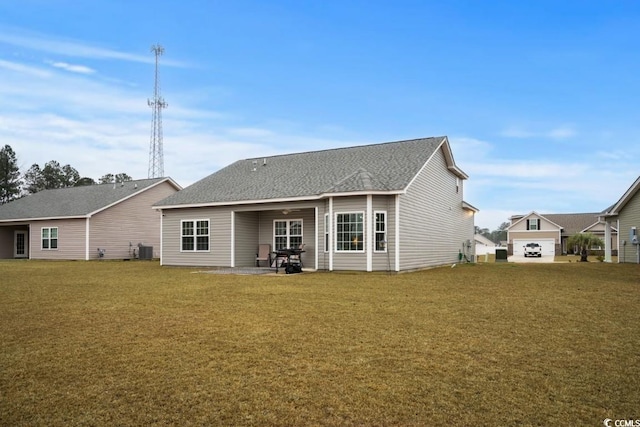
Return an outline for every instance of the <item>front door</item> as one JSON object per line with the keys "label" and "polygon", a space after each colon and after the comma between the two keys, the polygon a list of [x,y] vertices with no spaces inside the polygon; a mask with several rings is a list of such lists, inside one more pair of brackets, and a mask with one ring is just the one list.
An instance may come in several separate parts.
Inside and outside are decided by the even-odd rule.
{"label": "front door", "polygon": [[24,258],[28,257],[27,248],[27,231],[20,230],[16,230],[14,240],[14,258]]}

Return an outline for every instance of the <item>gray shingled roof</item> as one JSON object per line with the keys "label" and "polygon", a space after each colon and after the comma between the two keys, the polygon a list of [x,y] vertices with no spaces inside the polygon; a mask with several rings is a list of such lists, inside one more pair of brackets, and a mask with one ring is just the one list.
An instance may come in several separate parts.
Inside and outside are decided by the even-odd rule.
{"label": "gray shingled roof", "polygon": [[[540,214],[541,216],[562,227],[562,235],[565,235],[569,236],[581,232],[598,221],[598,218],[603,214],[595,213],[564,213],[560,214]],[[512,216],[514,222],[524,217],[525,215]]]}
{"label": "gray shingled roof", "polygon": [[420,139],[275,156],[263,158],[251,158],[238,161],[218,171],[159,202],[155,206],[169,206],[234,202],[318,196],[322,194],[364,191],[385,191],[404,190],[438,148],[445,141],[447,137],[434,137]]}
{"label": "gray shingled roof", "polygon": [[114,189],[114,184],[106,184],[46,190],[21,198],[0,206],[0,220],[16,220],[46,218],[55,218],[85,216],[106,207],[167,178],[154,178],[118,183]]}

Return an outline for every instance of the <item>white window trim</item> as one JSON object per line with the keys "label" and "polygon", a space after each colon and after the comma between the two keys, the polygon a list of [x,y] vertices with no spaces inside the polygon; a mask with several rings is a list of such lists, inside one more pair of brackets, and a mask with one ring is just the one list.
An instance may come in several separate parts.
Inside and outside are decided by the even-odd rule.
{"label": "white window trim", "polygon": [[[184,219],[180,221],[180,252],[185,253],[192,253],[196,252],[201,253],[206,253],[210,252],[211,246],[211,223],[210,219],[204,218],[199,219]],[[208,250],[197,250],[197,237],[202,237],[205,235],[197,235],[197,222],[206,220],[208,233],[206,236],[208,237]],[[185,236],[182,234],[183,230],[183,223],[192,221],[194,229],[193,242],[194,249],[188,250],[183,249],[183,243],[182,241],[183,237],[192,237],[190,236]]]}
{"label": "white window trim", "polygon": [[[387,249],[388,245],[387,246],[388,236],[388,214],[386,210],[378,210],[374,211],[373,218],[373,224],[374,222],[373,230],[373,245],[374,253],[387,253]],[[384,234],[385,238],[384,239],[385,243],[384,246],[384,250],[376,250],[376,244],[377,240],[376,235],[381,232],[376,231],[377,221],[377,214],[384,214]]]}
{"label": "white window trim", "polygon": [[[339,253],[366,253],[366,219],[364,211],[341,211],[339,212],[335,212],[334,217],[335,226],[333,231],[335,239],[334,248],[334,252]],[[338,247],[337,229],[338,225],[337,218],[338,215],[348,215],[351,214],[362,215],[363,223],[362,237],[363,239],[362,246],[363,250],[339,250]]]}
{"label": "white window trim", "polygon": [[[304,242],[304,222],[302,218],[290,218],[284,219],[273,219],[273,240],[272,244],[273,244],[272,248],[276,249],[276,228],[275,226],[276,222],[286,222],[287,226],[286,230],[287,232],[286,236],[287,240],[287,248],[290,248],[290,241],[291,237],[290,230],[290,223],[294,221],[300,221],[300,233],[299,237],[301,238],[301,244],[305,243]],[[294,235],[294,237],[298,237],[298,235]]]}
{"label": "white window trim", "polygon": [[[40,238],[40,242],[41,246],[40,249],[44,251],[54,251],[58,250],[59,246],[59,228],[57,227],[41,227]],[[45,229],[49,230],[48,238],[47,239],[49,242],[48,248],[44,248],[42,243],[44,239],[43,240],[42,234]],[[51,248],[51,232],[52,228],[56,230],[56,248]]]}

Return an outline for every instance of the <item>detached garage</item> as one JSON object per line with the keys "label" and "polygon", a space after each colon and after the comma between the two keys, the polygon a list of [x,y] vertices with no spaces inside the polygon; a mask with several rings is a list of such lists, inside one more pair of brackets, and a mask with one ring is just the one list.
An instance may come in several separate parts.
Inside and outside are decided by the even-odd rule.
{"label": "detached garage", "polygon": [[540,244],[542,256],[555,256],[555,239],[544,239],[535,238],[531,239],[513,239],[513,256],[520,256],[524,257],[524,246],[529,243],[536,243]]}

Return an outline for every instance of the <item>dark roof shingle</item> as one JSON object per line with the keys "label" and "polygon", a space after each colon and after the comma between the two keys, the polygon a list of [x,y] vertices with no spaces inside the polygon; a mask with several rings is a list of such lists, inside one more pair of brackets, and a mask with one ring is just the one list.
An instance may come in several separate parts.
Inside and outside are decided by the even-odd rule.
{"label": "dark roof shingle", "polygon": [[446,137],[433,137],[420,139],[324,150],[318,151],[239,160],[159,202],[155,206],[169,206],[294,198],[316,196],[328,193],[367,191],[392,191],[405,189],[437,149],[446,141]]}

